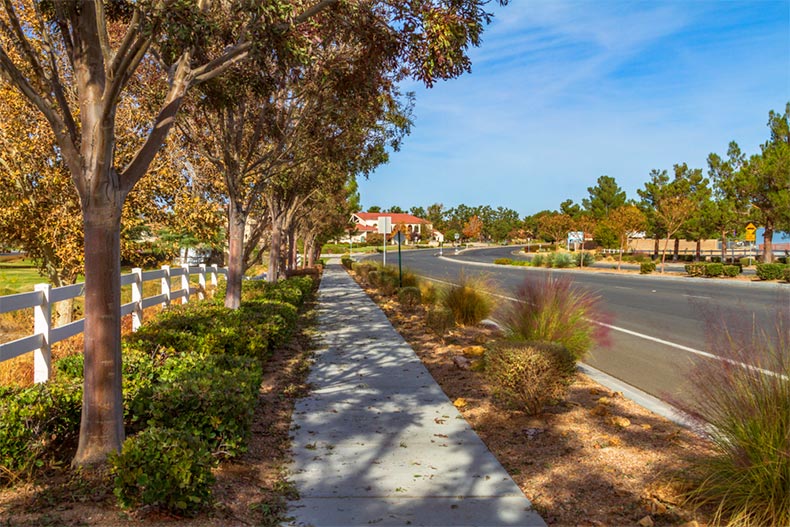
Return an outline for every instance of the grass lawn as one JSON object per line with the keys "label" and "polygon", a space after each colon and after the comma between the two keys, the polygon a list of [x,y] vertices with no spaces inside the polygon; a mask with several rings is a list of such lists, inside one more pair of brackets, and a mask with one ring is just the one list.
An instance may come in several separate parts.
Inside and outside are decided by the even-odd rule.
{"label": "grass lawn", "polygon": [[47,282],[47,279],[39,274],[33,262],[29,260],[18,259],[11,261],[0,261],[0,295],[5,295],[25,292],[33,290],[34,284]]}

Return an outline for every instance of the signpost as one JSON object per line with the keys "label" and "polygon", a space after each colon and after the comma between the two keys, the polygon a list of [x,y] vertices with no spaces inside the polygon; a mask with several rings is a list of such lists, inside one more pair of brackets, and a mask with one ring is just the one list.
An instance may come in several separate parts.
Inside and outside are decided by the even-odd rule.
{"label": "signpost", "polygon": [[399,279],[399,287],[403,287],[402,284],[402,274],[401,251],[401,245],[405,238],[404,234],[400,231],[395,233],[394,237],[397,241],[398,245],[398,257]]}
{"label": "signpost", "polygon": [[386,239],[391,231],[391,217],[387,216],[379,216],[378,221],[377,228],[379,233],[383,234],[383,265],[387,266],[386,265],[386,249],[388,240]]}

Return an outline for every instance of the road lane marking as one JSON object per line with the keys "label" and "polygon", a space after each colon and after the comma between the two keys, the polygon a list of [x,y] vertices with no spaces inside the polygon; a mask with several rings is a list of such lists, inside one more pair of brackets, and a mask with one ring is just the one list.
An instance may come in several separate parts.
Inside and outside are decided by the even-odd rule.
{"label": "road lane marking", "polygon": [[[722,357],[700,350],[655,337],[630,330],[591,319],[586,319],[595,324],[604,327],[633,336],[687,352],[693,354],[738,366],[748,370],[756,371],[765,374],[782,378],[787,379],[788,377],[782,374],[753,366],[747,364]],[[492,296],[512,301],[518,302],[518,299],[494,293],[488,293]],[[458,285],[453,283],[431,278],[424,277],[429,280],[448,285]]]}

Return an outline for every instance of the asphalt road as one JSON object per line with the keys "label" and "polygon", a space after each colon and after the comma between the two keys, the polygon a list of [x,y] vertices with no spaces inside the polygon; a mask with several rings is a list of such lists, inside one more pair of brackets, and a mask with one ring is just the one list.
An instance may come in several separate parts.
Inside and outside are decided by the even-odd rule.
{"label": "asphalt road", "polygon": [[[425,277],[450,282],[455,281],[461,273],[471,276],[483,275],[493,282],[502,296],[510,296],[527,277],[553,272],[571,277],[575,284],[598,294],[602,299],[607,323],[611,326],[607,342],[594,348],[584,362],[661,399],[686,398],[692,388],[685,377],[696,361],[718,360],[705,355],[721,356],[721,351],[708,346],[706,336],[716,331],[723,319],[730,325],[756,324],[767,328],[775,322],[777,311],[790,309],[790,285],[784,284],[670,277],[503,266],[484,266],[479,263],[491,264],[497,257],[510,257],[514,247],[501,247],[464,251],[457,255],[445,248],[443,257],[437,257],[437,250],[403,251],[403,266]],[[397,252],[388,253],[388,264],[397,263]]]}

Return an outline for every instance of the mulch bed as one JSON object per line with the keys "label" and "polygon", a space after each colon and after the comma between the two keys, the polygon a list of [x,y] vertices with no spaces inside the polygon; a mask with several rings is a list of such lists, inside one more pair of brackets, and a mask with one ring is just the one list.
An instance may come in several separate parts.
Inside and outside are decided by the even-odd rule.
{"label": "mulch bed", "polygon": [[425,324],[425,310],[421,305],[407,312],[392,297],[383,297],[358,279],[360,283],[384,311],[394,326],[410,344],[448,396],[505,468],[549,525],[598,526],[640,525],[644,527],[669,525],[704,526],[712,520],[711,510],[694,510],[681,496],[687,489],[686,476],[692,472],[695,462],[711,454],[710,444],[694,433],[646,410],[618,393],[614,393],[582,374],[577,375],[564,400],[534,416],[504,407],[492,397],[490,387],[482,373],[457,366],[458,357],[473,357],[482,353],[482,344],[501,337],[496,329],[485,327],[459,327],[440,339]]}

